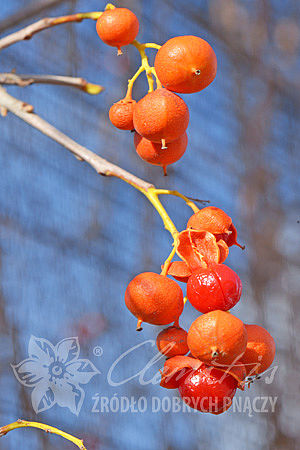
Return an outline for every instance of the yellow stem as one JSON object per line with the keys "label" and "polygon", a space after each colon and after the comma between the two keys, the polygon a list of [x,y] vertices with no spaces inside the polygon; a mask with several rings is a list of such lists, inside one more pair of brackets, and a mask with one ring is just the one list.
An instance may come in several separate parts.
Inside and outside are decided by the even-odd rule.
{"label": "yellow stem", "polygon": [[161,273],[161,275],[162,275],[166,276],[172,260],[176,252],[176,248],[173,242],[173,248],[171,252],[168,257],[164,263]]}
{"label": "yellow stem", "polygon": [[108,3],[105,8],[105,10],[111,10],[116,8],[113,4],[109,3]]}
{"label": "yellow stem", "polygon": [[132,91],[133,85],[136,80],[139,76],[145,69],[146,68],[141,65],[137,71],[134,75],[129,81],[128,79],[128,87],[126,95],[126,98],[132,98]]}
{"label": "yellow stem", "polygon": [[162,85],[156,73],[156,71],[154,67],[153,68],[152,66],[151,71],[155,77],[156,81],[157,88],[162,88]]}
{"label": "yellow stem", "polygon": [[70,441],[75,444],[78,448],[82,450],[86,450],[86,448],[83,444],[83,441],[69,434],[54,427],[44,424],[36,422],[32,422],[23,420],[19,420],[15,422],[7,425],[0,428],[0,436],[4,436],[6,434],[10,431],[18,428],[27,427],[31,427],[40,429],[46,432],[56,434]]}
{"label": "yellow stem", "polygon": [[174,224],[169,216],[167,212],[161,203],[158,197],[156,188],[150,188],[147,190],[141,190],[155,208],[161,217],[163,221],[165,227],[171,234],[174,240],[178,233],[178,232]]}
{"label": "yellow stem", "polygon": [[154,43],[145,43],[144,46],[145,44],[145,48],[151,48],[159,50],[161,47],[161,45]]}
{"label": "yellow stem", "polygon": [[148,189],[141,187],[132,181],[126,179],[121,176],[113,175],[121,179],[127,183],[132,186],[146,196],[147,198],[157,211],[161,218],[164,224],[166,230],[168,230],[174,239],[174,241],[178,233],[178,232],[175,226],[164,207],[161,203],[156,192],[160,190],[153,187],[149,187]]}
{"label": "yellow stem", "polygon": [[139,51],[141,58],[141,66],[145,68],[144,69],[146,73],[149,89],[148,92],[152,92],[153,90],[154,82],[152,74],[151,67],[149,64],[147,56],[145,52],[145,46],[146,44],[141,43],[136,40],[135,39],[132,43],[137,49]]}
{"label": "yellow stem", "polygon": [[184,304],[185,305],[188,300],[187,296],[185,296],[183,300]]}
{"label": "yellow stem", "polygon": [[186,203],[193,211],[195,213],[199,211],[199,209],[195,204],[195,203],[188,198],[182,194],[175,190],[157,189],[156,188],[156,193],[159,195],[171,195],[176,196],[184,200]]}

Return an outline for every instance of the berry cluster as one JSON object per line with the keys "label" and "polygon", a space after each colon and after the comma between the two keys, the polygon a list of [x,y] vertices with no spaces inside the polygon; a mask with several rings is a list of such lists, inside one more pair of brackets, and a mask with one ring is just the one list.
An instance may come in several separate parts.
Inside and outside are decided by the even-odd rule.
{"label": "berry cluster", "polygon": [[[240,299],[242,291],[241,280],[233,270],[223,264],[229,253],[229,247],[237,244],[237,233],[230,217],[221,209],[214,207],[206,207],[191,216],[184,231],[178,233],[175,239],[175,250],[181,260],[172,262],[168,259],[164,265],[161,274],[146,272],[135,277],[128,285],[125,295],[126,306],[138,320],[137,330],[141,329],[142,322],[158,325],[174,324],[160,332],[157,337],[157,350],[167,357],[162,374],[161,386],[170,389],[178,388],[183,399],[190,406],[203,412],[219,414],[229,409],[237,388],[244,389],[244,384],[269,368],[275,358],[275,344],[271,335],[261,326],[244,324],[240,319],[228,312]],[[179,326],[179,319],[184,307],[183,291],[177,282],[166,276],[171,275],[177,280],[187,283],[187,298],[195,309],[204,313],[191,324],[188,333]]]}
{"label": "berry cluster", "polygon": [[[113,8],[105,11],[97,21],[97,32],[102,41],[118,48],[118,54],[122,54],[121,47],[131,43],[139,49],[142,57],[142,64],[133,78],[129,81],[128,88],[125,98],[121,99],[110,108],[109,117],[114,126],[120,129],[134,131],[134,143],[137,154],[146,162],[163,167],[166,176],[166,166],[179,160],[186,150],[188,142],[186,131],[189,121],[189,110],[184,100],[175,93],[193,93],[198,92],[208,86],[215,78],[217,67],[216,55],[210,45],[204,40],[195,36],[179,36],[171,39],[161,46],[154,44],[139,44],[135,39],[138,33],[139,27],[138,19],[131,11],[125,8]],[[132,99],[132,87],[133,83],[140,73],[145,70],[149,83],[149,93],[137,102]],[[145,51],[147,47],[158,49],[153,68],[149,66]],[[156,89],[153,91],[153,74],[156,79]]]}

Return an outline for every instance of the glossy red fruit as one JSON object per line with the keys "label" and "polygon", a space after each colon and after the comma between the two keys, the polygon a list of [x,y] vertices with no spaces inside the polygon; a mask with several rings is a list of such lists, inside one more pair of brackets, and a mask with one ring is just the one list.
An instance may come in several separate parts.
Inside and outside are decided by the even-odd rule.
{"label": "glossy red fruit", "polygon": [[240,300],[242,289],[242,284],[240,279],[234,271],[224,264],[217,264],[207,268],[202,268],[198,270],[189,277],[187,285],[187,297],[191,304],[200,312],[205,313],[215,310],[221,310],[226,311],[231,309]]}
{"label": "glossy red fruit", "polygon": [[202,412],[218,413],[224,412],[228,406],[230,406],[233,397],[234,397],[238,383],[236,379],[220,370],[207,366],[203,364],[196,370],[190,372],[179,385],[179,391],[182,398],[189,406]]}

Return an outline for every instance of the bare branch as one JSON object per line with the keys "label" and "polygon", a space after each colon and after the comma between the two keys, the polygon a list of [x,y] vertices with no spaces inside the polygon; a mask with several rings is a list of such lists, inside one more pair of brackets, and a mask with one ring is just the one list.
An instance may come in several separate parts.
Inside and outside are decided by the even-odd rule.
{"label": "bare branch", "polygon": [[24,28],[1,39],[0,40],[0,50],[23,40],[28,40],[35,34],[39,32],[54,26],[61,24],[72,22],[80,22],[84,19],[89,19],[96,20],[101,14],[101,12],[91,12],[89,13],[79,13],[71,15],[49,18],[45,18],[38,21]]}
{"label": "bare branch", "polygon": [[49,123],[37,115],[32,112],[26,112],[34,110],[31,106],[23,102],[8,94],[4,88],[0,87],[0,107],[9,111],[27,123],[63,146],[75,155],[77,159],[84,161],[93,167],[99,174],[107,176],[114,176],[122,179],[135,187],[146,190],[155,186],[141,179],[119,167],[109,162],[95,153],[83,146],[82,146],[54,127]]}
{"label": "bare branch", "polygon": [[37,2],[36,0],[33,0],[30,4],[14,13],[11,15],[0,21],[0,33],[2,33],[6,30],[15,26],[22,22],[38,15],[45,11],[55,7],[60,4],[67,1],[65,0],[46,0]]}
{"label": "bare branch", "polygon": [[6,73],[0,73],[0,84],[11,85],[17,85],[23,87],[33,84],[47,84],[67,86],[77,88],[87,93],[94,95],[98,94],[103,91],[104,88],[100,85],[89,83],[84,79],[82,78],[64,76],[50,75],[42,75]]}

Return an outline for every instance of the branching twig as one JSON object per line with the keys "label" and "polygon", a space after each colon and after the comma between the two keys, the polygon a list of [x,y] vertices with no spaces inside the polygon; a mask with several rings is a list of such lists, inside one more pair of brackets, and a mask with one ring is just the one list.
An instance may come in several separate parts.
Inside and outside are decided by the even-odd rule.
{"label": "branching twig", "polygon": [[100,85],[89,83],[83,78],[75,77],[64,76],[50,75],[33,75],[9,73],[0,73],[0,84],[13,85],[17,85],[23,87],[33,84],[49,84],[67,86],[73,87],[82,90],[87,93],[96,95],[103,91],[104,88]]}
{"label": "branching twig", "polygon": [[1,39],[0,40],[0,50],[1,50],[20,41],[29,39],[35,34],[48,28],[61,24],[72,22],[80,22],[84,19],[91,19],[96,20],[101,14],[101,12],[91,12],[87,13],[79,13],[71,15],[63,16],[59,17],[47,18],[42,19],[24,28]]}
{"label": "branching twig", "polygon": [[79,144],[63,133],[58,130],[49,123],[37,115],[32,112],[28,112],[28,105],[12,96],[7,93],[4,88],[0,88],[0,106],[5,109],[11,112],[26,122],[66,148],[74,154],[79,160],[83,160],[89,164],[101,175],[114,176],[122,179],[136,187],[147,190],[154,186],[119,167],[109,162],[90,150]]}

